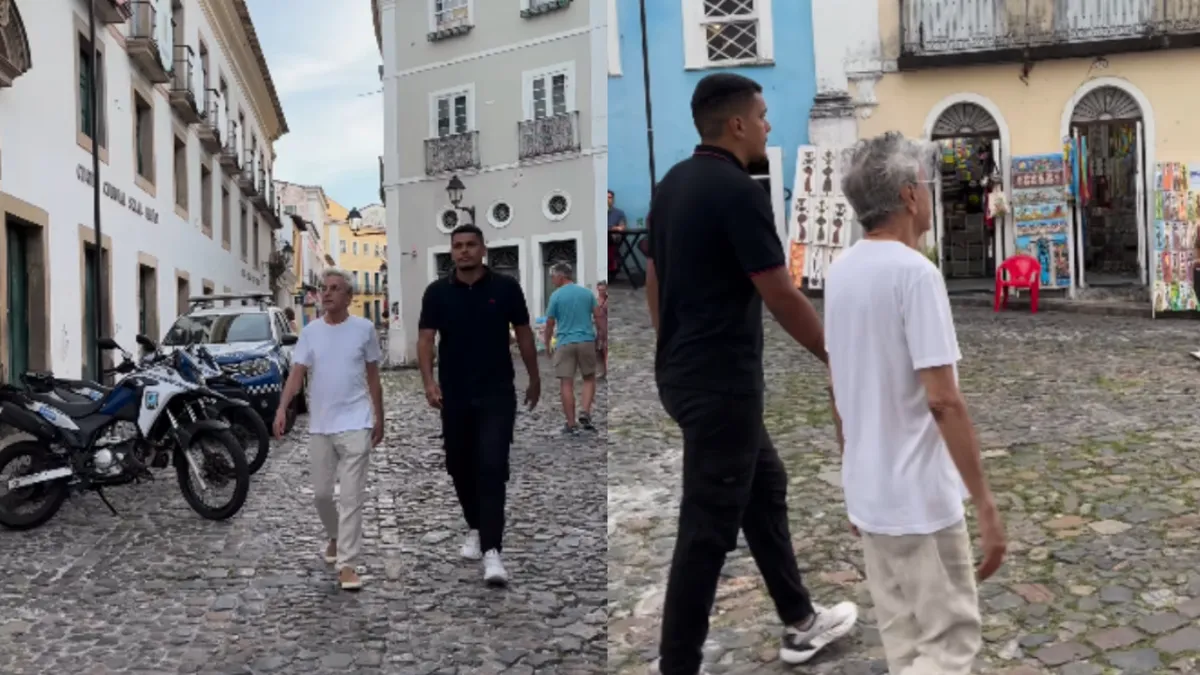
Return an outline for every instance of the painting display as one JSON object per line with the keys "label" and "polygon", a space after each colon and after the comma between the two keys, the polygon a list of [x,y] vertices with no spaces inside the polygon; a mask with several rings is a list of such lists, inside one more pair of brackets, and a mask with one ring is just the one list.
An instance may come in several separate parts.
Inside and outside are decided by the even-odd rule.
{"label": "painting display", "polygon": [[842,149],[803,145],[799,149],[788,234],[789,268],[793,281],[798,288],[822,289],[826,272],[829,266],[845,247],[849,238],[854,217],[853,212],[840,189]]}
{"label": "painting display", "polygon": [[1200,223],[1200,162],[1190,164],[1168,163],[1157,163],[1154,176],[1153,238],[1154,242],[1154,284],[1153,303],[1155,311],[1195,311],[1198,305],[1193,275],[1196,261],[1196,242],[1197,228]]}
{"label": "painting display", "polygon": [[1041,287],[1046,288],[1065,288],[1071,285],[1071,270],[1069,252],[1069,220],[1067,204],[1067,193],[1070,183],[1067,179],[1062,152],[1053,154],[1014,157],[1012,161],[1012,201],[1011,206],[1016,228],[1016,252],[1037,258],[1041,266]]}

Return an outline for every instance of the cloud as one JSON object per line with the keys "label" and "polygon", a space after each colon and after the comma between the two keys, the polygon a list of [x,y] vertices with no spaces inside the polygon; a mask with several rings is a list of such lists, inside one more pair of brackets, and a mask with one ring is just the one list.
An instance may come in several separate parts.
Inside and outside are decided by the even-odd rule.
{"label": "cloud", "polygon": [[367,96],[297,105],[294,113],[288,110],[291,132],[276,143],[278,158],[276,173],[284,179],[302,183],[320,185],[333,182],[346,173],[372,169],[377,170],[377,159],[383,148],[383,118],[382,99],[378,96]]}
{"label": "cloud", "polygon": [[327,50],[315,56],[305,55],[293,55],[281,57],[281,66],[272,68],[273,78],[280,97],[342,87],[348,81],[364,80],[363,74],[375,74],[377,79],[378,51],[372,37],[372,41],[354,40],[345,49]]}

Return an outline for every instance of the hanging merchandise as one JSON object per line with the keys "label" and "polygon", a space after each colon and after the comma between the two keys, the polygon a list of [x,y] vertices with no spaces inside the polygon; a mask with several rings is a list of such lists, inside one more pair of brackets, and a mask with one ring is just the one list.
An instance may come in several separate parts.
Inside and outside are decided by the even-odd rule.
{"label": "hanging merchandise", "polygon": [[1013,193],[1012,208],[1015,218],[1017,252],[1035,257],[1041,265],[1041,284],[1043,288],[1066,288],[1072,283],[1068,249],[1068,231],[1063,154],[1056,154],[1016,157],[1012,161]]}
{"label": "hanging merchandise", "polygon": [[1200,199],[1200,185],[1192,177],[1199,178],[1200,163],[1190,164],[1159,162],[1156,167],[1154,178],[1154,286],[1153,299],[1155,311],[1190,311],[1199,308],[1194,283],[1194,271],[1196,263],[1196,236],[1200,218],[1196,202]]}

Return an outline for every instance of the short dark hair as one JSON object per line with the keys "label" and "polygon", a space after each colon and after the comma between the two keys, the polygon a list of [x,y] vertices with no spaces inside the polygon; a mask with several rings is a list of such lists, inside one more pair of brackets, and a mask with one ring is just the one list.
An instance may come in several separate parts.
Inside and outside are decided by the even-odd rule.
{"label": "short dark hair", "polygon": [[731,73],[716,73],[705,77],[696,85],[691,102],[692,117],[697,130],[702,140],[714,140],[722,135],[725,123],[732,117],[746,110],[756,95],[762,92],[762,85],[749,78]]}
{"label": "short dark hair", "polygon": [[484,243],[484,236],[482,230],[474,224],[463,224],[454,228],[450,236],[452,242],[454,237],[461,234],[473,234],[478,237],[481,244]]}
{"label": "short dark hair", "polygon": [[295,320],[295,313],[293,307],[286,307],[284,310],[285,317],[289,320]]}
{"label": "short dark hair", "polygon": [[614,196],[615,198],[615,193],[613,190],[609,189],[606,193],[610,196]]}

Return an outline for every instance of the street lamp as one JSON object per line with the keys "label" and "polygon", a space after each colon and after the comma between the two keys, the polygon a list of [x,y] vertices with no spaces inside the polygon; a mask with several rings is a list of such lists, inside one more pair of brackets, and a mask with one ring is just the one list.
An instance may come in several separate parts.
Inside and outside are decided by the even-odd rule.
{"label": "street lamp", "polygon": [[362,226],[363,219],[361,214],[356,207],[350,210],[348,214],[347,219],[350,228],[353,233],[357,234]]}
{"label": "street lamp", "polygon": [[465,185],[455,173],[450,180],[446,188],[446,191],[450,202],[455,209],[467,213],[470,217],[472,226],[475,224],[475,208],[472,206],[464,207],[460,207],[465,189]]}

